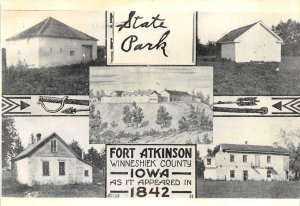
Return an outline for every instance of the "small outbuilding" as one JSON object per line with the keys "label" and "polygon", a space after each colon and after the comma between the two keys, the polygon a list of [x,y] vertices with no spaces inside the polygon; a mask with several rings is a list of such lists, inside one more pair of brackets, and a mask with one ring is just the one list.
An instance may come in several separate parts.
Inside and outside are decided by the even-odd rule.
{"label": "small outbuilding", "polygon": [[261,21],[257,22],[231,31],[221,38],[216,42],[220,51],[219,52],[219,56],[225,59],[229,59],[236,62],[249,62],[253,61],[258,62],[281,62],[281,45],[283,41],[280,37],[269,28]]}
{"label": "small outbuilding", "polygon": [[7,51],[6,55],[7,59],[7,66],[21,64],[19,63],[26,64],[30,67],[35,68],[69,65],[83,62],[86,63],[96,59],[97,57],[97,39],[91,36],[73,28],[51,17],[50,17],[18,34],[7,39]]}
{"label": "small outbuilding", "polygon": [[30,186],[35,185],[40,185],[51,184],[58,185],[80,183],[92,183],[92,165],[85,161],[74,152],[56,133],[42,139],[39,133],[35,143],[30,145],[12,160],[12,176],[21,184],[25,184]]}

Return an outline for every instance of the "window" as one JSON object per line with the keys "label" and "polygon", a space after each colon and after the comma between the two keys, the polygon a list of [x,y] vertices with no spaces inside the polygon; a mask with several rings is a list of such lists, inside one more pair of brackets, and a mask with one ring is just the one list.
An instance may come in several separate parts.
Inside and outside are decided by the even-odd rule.
{"label": "window", "polygon": [[235,171],[234,170],[230,170],[230,178],[234,178],[235,176]]}
{"label": "window", "polygon": [[211,165],[211,159],[207,159],[207,165]]}
{"label": "window", "polygon": [[88,171],[89,170],[85,170],[84,173],[85,176],[89,176]]}
{"label": "window", "polygon": [[230,162],[234,162],[234,155],[230,155]]}
{"label": "window", "polygon": [[60,48],[60,55],[62,52],[62,48]]}
{"label": "window", "polygon": [[243,155],[243,162],[247,162],[247,155]]}
{"label": "window", "polygon": [[65,162],[59,162],[59,175],[61,176],[65,175]]}
{"label": "window", "polygon": [[56,140],[51,140],[51,152],[57,152],[57,144]]}
{"label": "window", "polygon": [[70,51],[70,56],[74,56],[75,55],[75,51]]}
{"label": "window", "polygon": [[271,156],[267,156],[267,163],[271,163]]}
{"label": "window", "polygon": [[271,170],[267,170],[267,178],[271,178]]}
{"label": "window", "polygon": [[49,176],[50,175],[49,172],[49,162],[48,161],[44,161],[43,163],[42,161],[43,176]]}

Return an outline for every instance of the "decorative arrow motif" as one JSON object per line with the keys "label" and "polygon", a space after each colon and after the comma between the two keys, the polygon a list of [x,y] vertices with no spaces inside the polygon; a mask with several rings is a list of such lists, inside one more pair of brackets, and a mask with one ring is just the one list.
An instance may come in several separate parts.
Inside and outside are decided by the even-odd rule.
{"label": "decorative arrow motif", "polygon": [[281,101],[277,103],[272,105],[273,107],[281,111],[282,111],[282,101]]}
{"label": "decorative arrow motif", "polygon": [[9,97],[7,96],[2,96],[2,115],[20,114],[30,114],[30,112],[25,112],[17,110],[15,109],[20,108],[18,109],[23,110],[26,108],[30,106],[31,105],[26,102],[25,103],[25,99],[31,99],[31,97],[25,96],[18,96],[20,97],[14,96]]}

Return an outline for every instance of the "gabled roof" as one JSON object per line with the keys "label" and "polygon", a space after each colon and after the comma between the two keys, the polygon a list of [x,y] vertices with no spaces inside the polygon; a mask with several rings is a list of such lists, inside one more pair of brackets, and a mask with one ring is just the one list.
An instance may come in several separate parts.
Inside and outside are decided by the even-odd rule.
{"label": "gabled roof", "polygon": [[97,41],[97,39],[89,35],[75,29],[51,17],[50,17],[22,32],[18,34],[7,39],[7,41],[21,39],[35,37],[45,37],[64,38],[73,39],[88,40],[92,40]]}
{"label": "gabled roof", "polygon": [[13,157],[13,161],[17,161],[24,158],[31,156],[34,153],[39,149],[41,148],[52,139],[55,138],[57,138],[75,157],[79,160],[91,166],[93,166],[92,165],[79,157],[76,152],[75,152],[67,145],[65,141],[60,138],[56,133],[52,133],[51,135],[38,141],[33,144],[30,145],[20,153],[14,158]]}
{"label": "gabled roof", "polygon": [[129,95],[144,95],[148,96],[154,93],[158,94],[159,96],[160,94],[154,90],[138,90],[136,91],[124,91],[122,94],[122,96]]}
{"label": "gabled roof", "polygon": [[259,23],[262,27],[263,27],[271,34],[280,42],[282,43],[283,41],[278,35],[265,25],[262,21],[259,21],[252,24],[245,26],[241,27],[231,31],[217,41],[216,42],[216,43],[220,43],[233,42],[239,37],[254,26],[255,25]]}
{"label": "gabled roof", "polygon": [[215,42],[217,43],[228,42],[232,42],[237,38],[247,31],[252,27],[258,23],[259,22],[255,22],[255,23],[245,26],[241,27],[231,31],[217,41]]}
{"label": "gabled roof", "polygon": [[188,92],[180,91],[173,90],[169,90],[165,89],[164,91],[165,91],[171,95],[186,96],[191,96]]}
{"label": "gabled roof", "polygon": [[220,144],[221,147],[224,152],[235,152],[242,153],[240,152],[251,153],[257,153],[262,154],[260,153],[267,154],[274,154],[289,155],[289,151],[286,149],[282,147],[278,146],[279,147],[269,146],[256,145],[236,144]]}

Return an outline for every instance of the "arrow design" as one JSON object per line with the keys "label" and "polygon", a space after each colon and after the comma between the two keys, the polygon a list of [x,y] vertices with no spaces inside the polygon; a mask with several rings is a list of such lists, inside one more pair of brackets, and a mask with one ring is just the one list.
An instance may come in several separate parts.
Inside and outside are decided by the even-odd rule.
{"label": "arrow design", "polygon": [[[273,114],[296,114],[300,115],[300,99],[299,97],[295,98],[287,97],[279,98],[275,98],[274,96],[273,100],[280,100],[278,99],[282,100],[272,105],[275,108],[281,111],[283,112],[273,112],[271,113]],[[284,108],[290,111],[291,112],[284,112],[281,110]],[[289,100],[288,102],[284,103],[283,104],[284,100]]]}
{"label": "arrow design", "polygon": [[23,112],[13,111],[17,108],[21,108],[19,109],[22,110],[30,106],[31,105],[26,102],[25,103],[25,99],[31,99],[31,97],[16,97],[14,96],[10,97],[6,96],[2,96],[2,115],[15,114],[32,114],[29,112]]}

